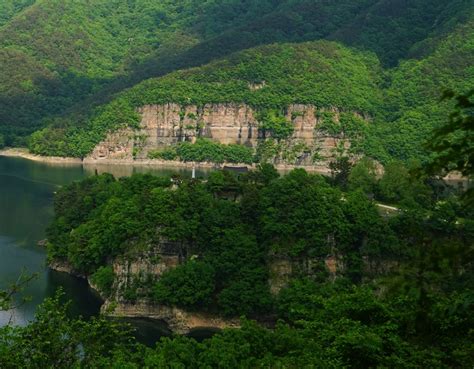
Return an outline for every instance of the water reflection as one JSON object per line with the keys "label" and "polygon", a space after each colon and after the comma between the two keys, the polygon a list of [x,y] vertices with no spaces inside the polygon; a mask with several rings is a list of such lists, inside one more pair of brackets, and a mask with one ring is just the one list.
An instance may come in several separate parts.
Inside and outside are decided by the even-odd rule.
{"label": "water reflection", "polygon": [[[176,172],[185,177],[191,177],[191,172],[185,168],[179,170],[142,167],[100,165],[86,166],[65,163],[57,164],[41,163],[18,158],[0,157],[0,288],[4,288],[16,280],[23,270],[33,273],[38,273],[38,277],[25,289],[24,295],[31,297],[31,301],[9,312],[0,312],[0,327],[10,322],[22,325],[33,319],[36,307],[46,297],[54,295],[58,287],[62,287],[65,293],[65,299],[72,300],[71,315],[87,317],[99,314],[100,300],[88,287],[85,281],[66,274],[48,270],[46,266],[46,251],[36,243],[45,238],[45,230],[53,216],[53,193],[61,186],[97,173],[109,172],[118,177],[129,176],[135,173],[151,173],[157,175],[169,175]],[[139,334],[148,342],[164,334],[154,323],[137,322]],[[207,171],[197,171],[198,176],[204,176]]]}

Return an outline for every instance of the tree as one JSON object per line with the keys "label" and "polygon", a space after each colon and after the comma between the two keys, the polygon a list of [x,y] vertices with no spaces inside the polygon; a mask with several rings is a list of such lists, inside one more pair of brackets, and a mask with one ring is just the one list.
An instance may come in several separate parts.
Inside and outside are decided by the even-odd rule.
{"label": "tree", "polygon": [[348,180],[348,189],[352,191],[359,189],[368,195],[372,195],[376,192],[377,178],[377,168],[375,162],[369,158],[363,158],[353,167],[349,175]]}
{"label": "tree", "polygon": [[164,273],[154,287],[154,298],[156,302],[173,306],[179,306],[190,309],[204,308],[209,305],[215,289],[215,272],[212,266],[203,262],[195,260],[191,260],[186,263]]}
{"label": "tree", "polygon": [[[465,94],[456,95],[453,91],[446,91],[442,99],[452,99],[456,100],[455,109],[450,116],[449,122],[443,126],[435,130],[434,135],[428,146],[431,150],[435,152],[436,156],[429,166],[429,171],[433,173],[458,171],[467,178],[474,176],[474,88]],[[471,204],[474,200],[474,189],[470,188],[466,196]]]}
{"label": "tree", "polygon": [[38,307],[34,321],[24,327],[18,326],[7,326],[0,328],[0,367],[7,369],[22,368],[55,368],[62,369],[84,367],[84,368],[99,367],[100,363],[111,358],[119,351],[133,353],[137,348],[129,330],[125,326],[100,318],[94,318],[89,321],[69,318],[67,313],[68,305],[59,303],[64,294],[59,290],[54,298],[45,300],[43,304]]}
{"label": "tree", "polygon": [[329,167],[331,171],[333,182],[343,190],[346,190],[349,178],[351,172],[352,164],[347,156],[337,158],[329,163]]}

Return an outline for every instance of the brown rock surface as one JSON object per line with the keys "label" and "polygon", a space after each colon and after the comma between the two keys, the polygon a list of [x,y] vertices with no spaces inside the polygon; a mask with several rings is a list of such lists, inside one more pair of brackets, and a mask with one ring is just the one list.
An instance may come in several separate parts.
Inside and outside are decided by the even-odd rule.
{"label": "brown rock surface", "polygon": [[[106,139],[97,146],[85,162],[115,161],[130,162],[147,160],[150,151],[163,149],[179,142],[186,141],[194,142],[199,137],[211,139],[224,144],[240,144],[255,148],[261,140],[267,139],[270,135],[259,129],[255,110],[244,104],[208,104],[201,107],[192,105],[188,106],[181,106],[177,104],[170,103],[163,105],[151,105],[143,106],[138,110],[142,117],[139,130],[134,131],[128,127],[109,134]],[[326,159],[333,156],[333,152],[337,145],[342,141],[345,147],[349,148],[349,143],[341,138],[328,136],[317,129],[320,122],[317,116],[317,112],[331,110],[337,122],[340,112],[336,109],[319,109],[312,105],[293,104],[287,108],[287,119],[293,123],[294,133],[292,137],[286,141],[286,146],[290,148],[298,144],[304,144],[312,152],[318,151],[321,156]],[[303,156],[297,162],[287,163],[283,161],[274,164],[286,164],[311,167],[315,167],[310,155]],[[321,163],[320,167],[325,167],[325,163]]]}

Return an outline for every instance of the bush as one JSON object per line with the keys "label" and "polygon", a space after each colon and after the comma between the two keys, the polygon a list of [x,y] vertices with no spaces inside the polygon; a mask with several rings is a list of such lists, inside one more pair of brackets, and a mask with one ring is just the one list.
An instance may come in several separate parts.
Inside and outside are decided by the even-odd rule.
{"label": "bush", "polygon": [[159,159],[172,161],[177,159],[177,155],[176,150],[175,148],[167,148],[163,150],[154,150],[149,152],[148,154],[148,158],[151,159]]}
{"label": "bush", "polygon": [[286,139],[292,136],[294,129],[291,121],[288,121],[284,115],[280,112],[275,110],[265,110],[257,115],[257,119],[260,124],[260,128],[261,128],[270,132],[273,138],[278,139],[276,140]]}
{"label": "bush", "polygon": [[180,143],[174,148],[169,148],[158,151],[152,151],[147,155],[151,159],[174,160],[178,159],[185,162],[203,162],[222,163],[226,162],[231,163],[242,163],[251,164],[253,161],[253,153],[252,149],[242,145],[235,144],[225,145],[206,139],[198,139],[195,144],[188,142]]}
{"label": "bush", "polygon": [[210,303],[215,289],[215,272],[212,266],[206,263],[198,261],[190,261],[164,273],[161,278],[155,286],[154,291],[154,298],[156,302],[173,306],[179,306],[191,309],[198,309]]}
{"label": "bush", "polygon": [[99,289],[100,293],[107,297],[111,294],[115,276],[112,266],[103,266],[98,269],[91,277],[92,283]]}

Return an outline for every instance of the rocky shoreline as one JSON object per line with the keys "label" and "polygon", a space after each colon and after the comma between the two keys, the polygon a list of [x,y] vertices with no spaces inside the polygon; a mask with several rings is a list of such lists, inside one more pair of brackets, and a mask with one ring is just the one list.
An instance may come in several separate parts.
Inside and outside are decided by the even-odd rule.
{"label": "rocky shoreline", "polygon": [[[155,159],[99,159],[87,158],[83,159],[68,157],[51,157],[32,154],[26,149],[10,148],[0,150],[0,156],[21,158],[32,161],[52,164],[56,165],[60,164],[81,165],[85,167],[104,166],[114,165],[119,166],[129,166],[159,168],[171,169],[175,168],[190,169],[194,168],[201,169],[217,169],[225,166],[236,167],[245,167],[249,169],[255,169],[256,165],[225,163],[220,164],[205,162],[193,162],[171,161]],[[308,172],[324,174],[329,174],[331,170],[322,166],[303,166],[283,164],[276,164],[275,167],[278,171],[283,172],[289,171],[296,168],[303,168]]]}
{"label": "rocky shoreline", "polygon": [[226,319],[212,314],[201,312],[190,312],[174,307],[154,304],[144,300],[139,301],[132,303],[105,298],[97,287],[91,281],[86,275],[79,273],[67,262],[58,260],[49,262],[48,267],[55,271],[72,275],[78,278],[85,279],[88,283],[89,287],[99,295],[103,301],[100,312],[105,316],[113,318],[144,318],[164,322],[173,333],[185,335],[199,329],[219,330],[227,328],[240,328],[240,321],[237,319]]}

